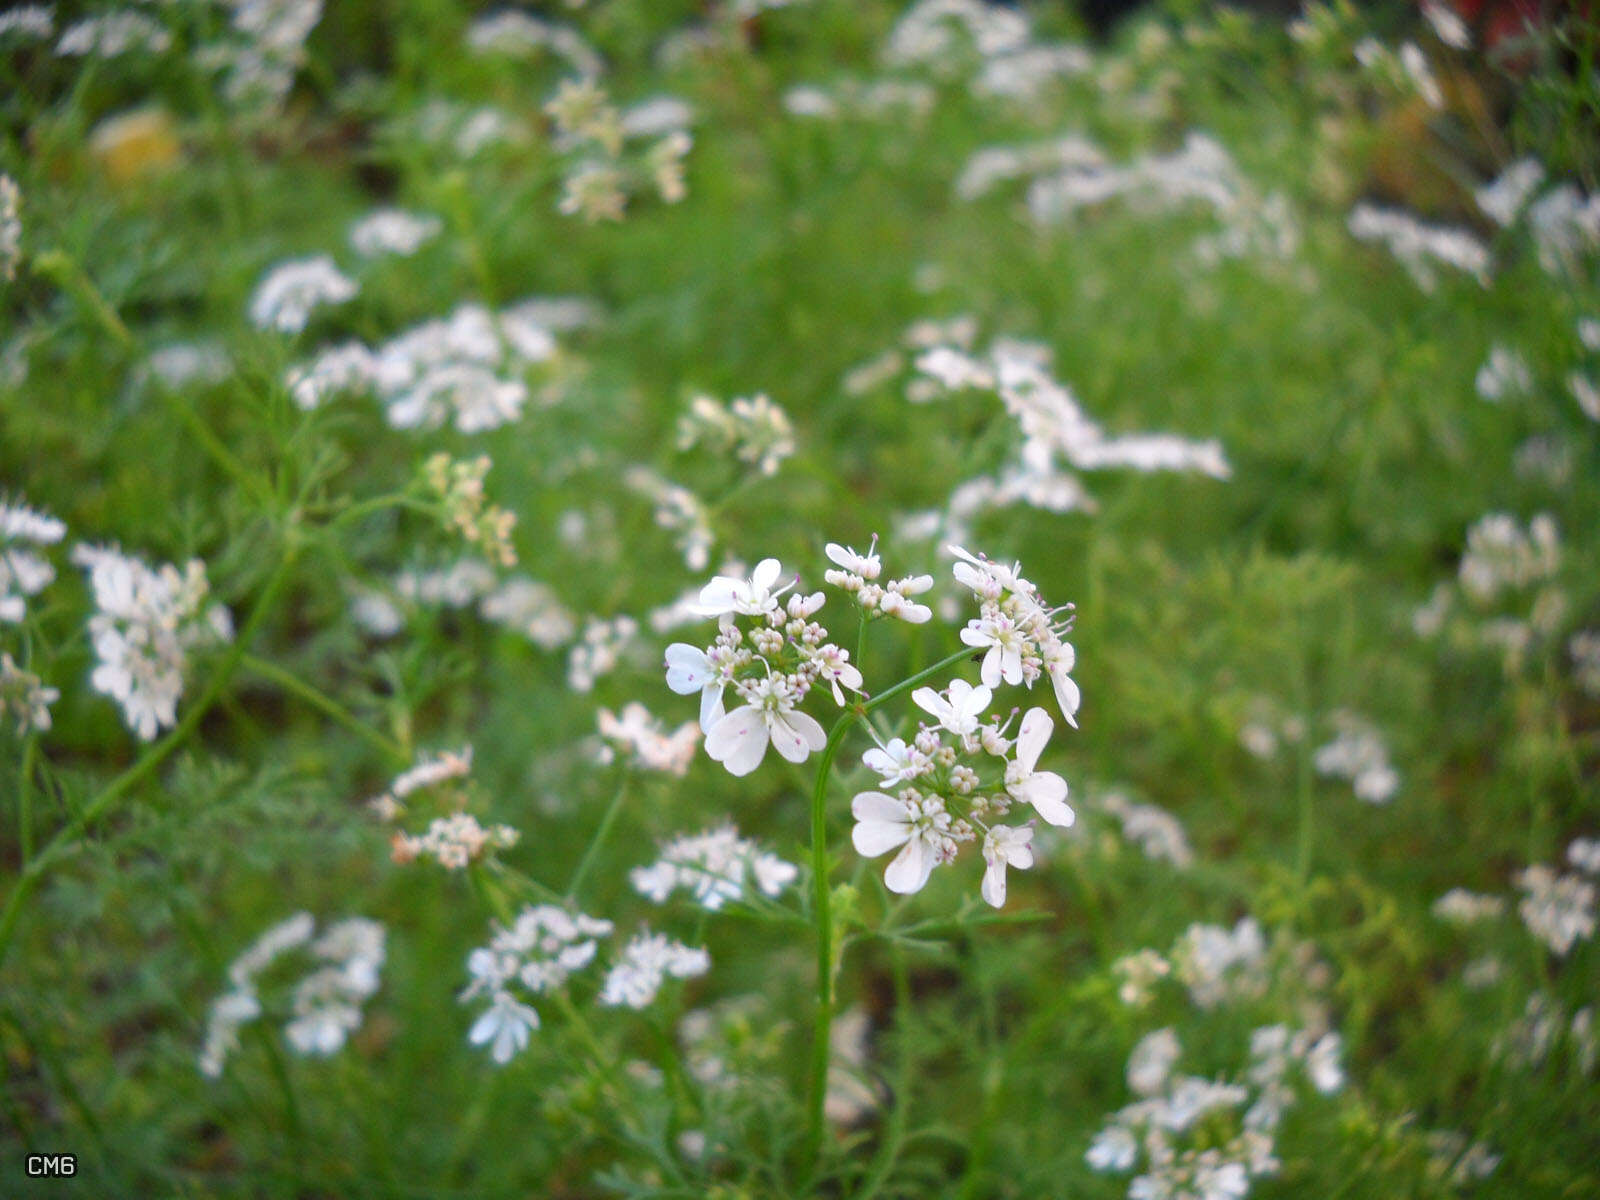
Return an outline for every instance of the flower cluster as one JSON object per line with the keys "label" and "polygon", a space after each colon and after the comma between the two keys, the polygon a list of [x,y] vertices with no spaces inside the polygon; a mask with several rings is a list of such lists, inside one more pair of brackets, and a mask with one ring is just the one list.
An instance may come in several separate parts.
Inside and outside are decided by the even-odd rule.
{"label": "flower cluster", "polygon": [[504,10],[478,18],[467,29],[466,42],[469,50],[479,55],[497,54],[509,57],[526,58],[547,50],[566,62],[583,77],[599,76],[603,65],[598,54],[573,28],[545,21],[521,11]]}
{"label": "flower cluster", "polygon": [[1475,375],[1475,388],[1479,396],[1486,401],[1496,402],[1529,394],[1533,388],[1533,378],[1525,358],[1515,350],[1501,344],[1492,345],[1488,358]]}
{"label": "flower cluster", "polygon": [[171,34],[155,20],[141,12],[130,10],[117,10],[82,19],[63,31],[56,48],[57,54],[64,57],[87,57],[107,59],[135,52],[148,55],[163,54],[172,44]]}
{"label": "flower cluster", "polygon": [[444,227],[440,218],[430,215],[419,215],[397,209],[386,208],[373,211],[352,225],[348,235],[350,244],[357,254],[370,259],[385,255],[409,256],[416,253],[424,244],[438,236]]}
{"label": "flower cluster", "polygon": [[1423,291],[1432,291],[1438,282],[1433,263],[1440,263],[1469,274],[1487,287],[1490,260],[1487,248],[1472,234],[1462,229],[1425,224],[1407,212],[1361,203],[1354,208],[1348,218],[1348,230],[1357,240],[1384,243]]}
{"label": "flower cluster", "polygon": [[1458,576],[1462,591],[1478,604],[1490,604],[1504,592],[1520,590],[1553,576],[1560,564],[1560,538],[1553,519],[1542,512],[1531,519],[1525,532],[1513,517],[1504,513],[1491,513],[1482,518],[1467,531],[1465,551],[1460,562]]}
{"label": "flower cluster", "polygon": [[1400,784],[1399,774],[1391,764],[1382,738],[1371,724],[1353,713],[1342,711],[1332,714],[1337,733],[1333,740],[1316,749],[1312,760],[1315,770],[1320,774],[1349,780],[1357,797],[1371,804],[1383,804],[1392,799]]}
{"label": "flower cluster", "polygon": [[[798,708],[818,682],[831,686],[837,704],[844,706],[843,688],[859,692],[864,681],[845,650],[828,641],[828,631],[810,618],[824,605],[823,593],[793,593],[785,604],[780,598],[796,581],[776,587],[783,570],[777,558],[760,561],[748,579],[717,576],[700,591],[699,614],[719,618],[719,631],[714,643],[703,649],[684,643],[672,643],[665,652],[667,686],[680,695],[701,693],[701,723],[708,755],[738,777],[751,773],[761,763],[770,744],[786,759],[797,764],[824,747],[825,735],[819,723]],[[730,688],[740,703],[730,711],[725,709],[724,695]],[[739,617],[748,618],[750,629],[740,628]]]}
{"label": "flower cluster", "polygon": [[1568,954],[1576,942],[1594,936],[1597,927],[1596,914],[1597,889],[1594,883],[1577,874],[1561,874],[1545,864],[1533,864],[1522,871],[1514,878],[1517,885],[1525,894],[1517,909],[1529,931],[1560,957]]}
{"label": "flower cluster", "polygon": [[19,187],[9,175],[0,174],[0,280],[9,281],[15,278],[17,266],[21,260],[21,242],[23,229],[20,215],[21,195]]}
{"label": "flower cluster", "polygon": [[619,752],[645,770],[659,771],[681,777],[687,773],[700,738],[700,730],[695,722],[687,722],[669,734],[643,704],[636,701],[623,706],[620,716],[603,707],[597,713],[598,730],[603,741],[600,762],[609,763]]}
{"label": "flower cluster", "polygon": [[484,433],[518,419],[531,394],[525,376],[532,367],[554,361],[558,347],[537,299],[496,312],[476,303],[461,304],[448,317],[424,321],[374,349],[360,342],[348,342],[323,349],[317,356],[290,369],[285,383],[299,407],[312,410],[337,394],[376,393],[390,425],[399,429],[434,429],[449,421],[461,433]]}
{"label": "flower cluster", "polygon": [[1199,1008],[1212,1009],[1226,1002],[1262,995],[1267,986],[1267,951],[1261,928],[1253,917],[1244,917],[1230,930],[1221,926],[1197,923],[1190,926],[1174,945],[1171,956],[1177,978],[1188,990],[1192,1002]]}
{"label": "flower cluster", "polygon": [[1239,1083],[1174,1073],[1184,1050],[1174,1028],[1164,1028],[1146,1035],[1131,1051],[1127,1065],[1127,1083],[1138,1099],[1113,1114],[1091,1143],[1085,1159],[1096,1171],[1123,1172],[1142,1166],[1143,1173],[1131,1180],[1129,1200],[1234,1200],[1247,1194],[1252,1179],[1275,1174],[1281,1165],[1275,1155],[1275,1137],[1286,1113],[1302,1098],[1302,1080],[1318,1094],[1331,1095],[1344,1087],[1340,1034],[1277,1024],[1252,1030],[1249,1060]]}
{"label": "flower cluster", "polygon": [[288,262],[273,267],[257,286],[249,304],[249,318],[258,328],[293,334],[303,331],[315,309],[321,306],[342,304],[353,298],[360,289],[356,281],[343,274],[331,258],[324,254]]}
{"label": "flower cluster", "polygon": [[442,451],[431,456],[424,465],[423,478],[426,485],[443,507],[447,524],[470,544],[479,547],[490,561],[508,567],[516,564],[517,557],[510,537],[516,523],[516,515],[501,507],[487,502],[484,483],[491,464],[487,456],[457,460]]}
{"label": "flower cluster", "polygon": [[600,85],[589,75],[563,81],[555,95],[544,107],[557,129],[557,148],[567,155],[564,195],[557,206],[563,214],[580,216],[589,223],[621,220],[630,196],[652,187],[664,203],[675,204],[687,196],[684,161],[694,141],[683,127],[671,129],[632,161],[623,155],[631,131]]}
{"label": "flower cluster", "polygon": [[869,790],[854,796],[852,841],[859,853],[872,858],[900,848],[884,875],[887,888],[898,893],[915,893],[925,885],[934,867],[954,861],[962,844],[981,839],[986,868],[980,891],[990,905],[1001,908],[1006,900],[1006,867],[1025,869],[1033,866],[1032,825],[1010,826],[999,822],[1017,804],[1026,804],[1052,825],[1069,826],[1076,816],[1066,803],[1067,785],[1058,774],[1037,770],[1038,759],[1054,725],[1043,708],[1030,709],[1024,716],[1014,743],[998,718],[981,725],[979,719],[991,700],[991,689],[954,680],[943,695],[925,687],[913,693],[913,701],[937,719],[934,725],[924,723],[910,745],[897,738],[863,756],[865,761],[894,792]]}
{"label": "flower cluster", "polygon": [[505,824],[486,827],[465,809],[471,798],[465,782],[470,774],[472,757],[471,746],[458,753],[446,752],[436,757],[425,756],[395,779],[386,791],[367,803],[383,822],[393,824],[410,815],[417,802],[412,796],[427,796],[439,812],[418,835],[398,829],[391,838],[391,854],[396,863],[407,864],[421,857],[431,857],[447,870],[462,870],[491,850],[509,848],[519,840],[518,832]]}
{"label": "flower cluster", "polygon": [[283,1030],[291,1048],[306,1056],[328,1056],[337,1051],[361,1024],[363,1003],[379,988],[379,973],[385,958],[385,929],[380,923],[364,918],[348,918],[328,926],[314,942],[315,922],[309,913],[300,912],[269,929],[228,968],[229,989],[211,1005],[199,1066],[201,1073],[213,1078],[221,1074],[227,1056],[239,1047],[239,1028],[264,1014],[258,980],[281,956],[304,947],[316,966],[297,983],[289,994],[290,1015]]}
{"label": "flower cluster", "polygon": [[632,490],[650,499],[655,505],[655,519],[658,526],[678,534],[676,544],[689,568],[698,572],[706,568],[715,538],[710,522],[710,513],[705,504],[695,493],[666,479],[653,470],[641,464],[635,464],[624,473],[623,482]]}
{"label": "flower cluster", "polygon": [[49,561],[27,546],[42,547],[56,544],[65,536],[66,526],[59,520],[20,503],[0,501],[0,623],[20,623],[26,615],[26,600],[46,587],[55,579],[55,569]]}
{"label": "flower cluster", "polygon": [[1041,600],[1034,586],[1020,575],[1020,563],[1009,568],[982,557],[975,557],[958,547],[950,547],[960,561],[952,568],[956,579],[972,590],[980,605],[980,615],[970,620],[961,633],[963,643],[985,651],[980,674],[985,687],[993,689],[1003,681],[1009,685],[1025,684],[1030,690],[1039,678],[1048,675],[1063,717],[1075,727],[1075,715],[1080,703],[1080,690],[1069,674],[1075,663],[1075,651],[1061,636],[1070,631],[1072,606],[1050,610]]}
{"label": "flower cluster", "polygon": [[40,677],[18,666],[9,653],[0,653],[0,720],[15,719],[17,734],[22,737],[31,731],[43,732],[51,728],[50,705],[60,698],[58,689],[44,686]]}
{"label": "flower cluster", "polygon": [[586,623],[577,642],[568,654],[567,677],[568,686],[582,694],[592,690],[597,680],[615,668],[638,634],[638,622],[630,616],[620,615],[609,619],[591,617]]}
{"label": "flower cluster", "polygon": [[663,845],[657,862],[630,871],[629,880],[636,891],[660,905],[680,887],[707,911],[719,911],[726,903],[742,901],[748,881],[764,896],[776,897],[799,876],[797,867],[776,855],[762,850],[756,842],[740,837],[736,828],[729,823],[698,834],[675,837]]}
{"label": "flower cluster", "polygon": [[195,58],[201,67],[225,72],[221,92],[230,104],[249,107],[255,116],[271,116],[281,108],[293,84],[294,78],[306,62],[305,43],[324,11],[322,0],[234,0],[227,6],[233,13],[228,37],[200,47]]}
{"label": "flower cluster", "polygon": [[933,588],[933,577],[925,574],[894,579],[881,584],[877,582],[882,572],[881,560],[876,552],[876,535],[864,555],[849,547],[829,542],[825,548],[826,556],[838,566],[826,571],[824,577],[827,583],[850,594],[867,614],[891,616],[912,624],[926,623],[933,615],[929,606],[911,599]]}
{"label": "flower cluster", "polygon": [[1150,859],[1169,863],[1180,869],[1192,866],[1194,855],[1182,823],[1167,810],[1157,805],[1135,803],[1121,793],[1112,792],[1098,797],[1099,807],[1119,821],[1123,838],[1136,845]]}
{"label": "flower cluster", "polygon": [[489,1045],[493,1060],[502,1065],[527,1046],[530,1032],[539,1026],[539,1012],[518,998],[517,990],[534,997],[563,987],[570,975],[588,966],[597,954],[597,939],[611,935],[613,923],[549,904],[525,907],[509,928],[496,928],[488,946],[472,950],[467,963],[472,980],[459,999],[464,1003],[486,994],[490,1006],[476,1019],[468,1034],[472,1045]]}
{"label": "flower cluster", "polygon": [[786,412],[763,393],[749,398],[736,398],[726,405],[707,395],[693,397],[687,412],[679,420],[677,430],[679,450],[688,450],[702,444],[715,453],[732,453],[739,461],[753,465],[762,475],[773,476],[783,461],[796,451],[793,429]]}
{"label": "flower cluster", "polygon": [[704,949],[691,947],[660,934],[643,931],[627,942],[606,976],[597,1001],[603,1006],[642,1009],[652,1003],[667,978],[686,979],[704,974],[710,968],[710,957]]}
{"label": "flower cluster", "polygon": [[169,563],[154,570],[139,560],[109,549],[80,545],[73,550],[73,561],[88,570],[97,610],[87,625],[98,663],[91,676],[92,687],[121,704],[128,725],[142,740],[151,741],[162,728],[174,725],[190,651],[232,639],[232,618],[224,605],[210,603],[204,564],[192,559],[182,571]]}

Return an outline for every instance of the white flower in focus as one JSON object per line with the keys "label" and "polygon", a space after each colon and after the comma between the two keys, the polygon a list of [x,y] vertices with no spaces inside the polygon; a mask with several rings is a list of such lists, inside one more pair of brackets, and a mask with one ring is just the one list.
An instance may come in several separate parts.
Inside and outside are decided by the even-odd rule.
{"label": "white flower in focus", "polygon": [[859,553],[852,548],[833,543],[827,543],[824,548],[826,556],[846,572],[858,575],[867,581],[877,580],[881,572],[881,560],[873,547],[865,554]]}
{"label": "white flower in focus", "polygon": [[787,761],[802,763],[810,753],[821,751],[826,743],[825,731],[815,719],[795,708],[795,697],[785,676],[772,675],[741,686],[748,702],[724,715],[707,734],[705,743],[706,753],[736,776],[748,775],[761,763],[770,742]]}
{"label": "white flower in focus", "polygon": [[759,562],[748,581],[725,576],[716,576],[701,590],[699,605],[701,614],[707,616],[721,616],[736,613],[751,616],[760,616],[779,609],[777,598],[793,586],[793,581],[775,590],[773,586],[783,573],[779,559],[767,558]]}
{"label": "white flower in focus", "polygon": [[916,751],[901,738],[892,738],[887,743],[864,752],[862,760],[865,765],[878,774],[883,784],[894,784],[908,781],[923,773],[926,764],[920,761]]}
{"label": "white flower in focus", "polygon": [[467,1036],[471,1045],[490,1045],[491,1059],[502,1066],[527,1046],[531,1031],[539,1027],[540,1020],[536,1010],[519,1002],[509,992],[499,991],[494,994],[490,1007],[483,1012],[472,1025]]}
{"label": "white flower in focus", "polygon": [[981,852],[987,864],[981,886],[981,893],[984,900],[996,909],[1004,906],[1007,893],[1006,868],[1010,866],[1019,869],[1031,868],[1034,860],[1031,844],[1033,830],[1031,826],[1015,827],[998,824],[987,831]]}
{"label": "white flower in focus", "polygon": [[1025,714],[1015,746],[1016,758],[1006,767],[1005,784],[1007,792],[1017,801],[1029,804],[1050,824],[1060,827],[1069,827],[1075,822],[1075,812],[1067,804],[1068,786],[1060,776],[1052,772],[1040,772],[1035,770],[1038,759],[1053,730],[1053,723],[1045,709],[1035,707]]}
{"label": "white flower in focus", "polygon": [[1023,682],[1022,654],[1026,644],[1026,638],[1011,619],[998,611],[992,617],[980,618],[962,629],[960,636],[963,643],[976,648],[989,648],[981,666],[981,677],[985,686],[992,689],[1000,686],[1001,681],[1011,685],[1019,685]]}
{"label": "white flower in focus", "polygon": [[992,691],[986,686],[974,687],[961,679],[952,680],[944,696],[927,687],[920,688],[912,693],[912,699],[921,708],[937,719],[940,727],[960,737],[976,733],[979,717],[992,700]]}
{"label": "white flower in focus", "polygon": [[949,817],[937,796],[922,798],[909,788],[898,797],[874,791],[860,793],[852,800],[852,813],[857,822],[852,831],[852,840],[857,852],[868,858],[875,858],[897,847],[903,847],[885,872],[885,883],[889,890],[901,894],[913,894],[925,886],[933,868],[953,851],[954,847],[948,835]]}
{"label": "white flower in focus", "polygon": [[708,734],[724,715],[723,692],[729,681],[725,674],[716,667],[704,651],[686,643],[672,643],[665,651],[666,683],[673,692],[683,695],[701,691],[700,728]]}

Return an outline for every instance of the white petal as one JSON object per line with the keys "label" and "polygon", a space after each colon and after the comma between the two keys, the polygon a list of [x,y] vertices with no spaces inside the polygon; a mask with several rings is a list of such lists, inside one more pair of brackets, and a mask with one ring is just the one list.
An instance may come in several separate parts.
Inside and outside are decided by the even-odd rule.
{"label": "white petal", "polygon": [[793,711],[773,715],[769,731],[772,744],[781,756],[790,762],[799,763],[804,761],[813,748],[810,743],[810,728],[814,727],[820,734],[820,725],[804,713]]}
{"label": "white petal", "polygon": [[677,694],[687,695],[702,689],[714,673],[703,650],[685,643],[673,643],[665,650],[666,681],[669,688]]}
{"label": "white petal", "polygon": [[701,694],[700,725],[702,732],[708,733],[725,714],[723,703],[724,684],[719,683],[705,687]]}
{"label": "white petal", "polygon": [[778,579],[782,573],[781,561],[775,558],[767,558],[758,563],[752,574],[751,583],[755,591],[768,591]]}
{"label": "white petal", "polygon": [[[1020,649],[1012,648],[1003,653],[1001,660],[1001,674],[1006,683],[1015,686],[1021,683],[1023,679],[1022,659]],[[986,685],[993,687],[998,685],[985,679]]]}
{"label": "white petal", "polygon": [[702,588],[699,598],[698,608],[701,613],[708,615],[719,615],[732,611],[744,586],[743,581],[723,576],[717,576]]}
{"label": "white petal", "polygon": [[763,759],[769,740],[769,733],[761,711],[747,704],[724,715],[707,735],[705,745],[709,757],[721,763],[736,777],[750,774]]}
{"label": "white petal", "polygon": [[1075,714],[1079,707],[1081,698],[1079,686],[1063,671],[1052,672],[1052,681],[1057,699],[1063,715],[1070,725],[1076,728]]}
{"label": "white petal", "polygon": [[1075,812],[1065,801],[1068,794],[1067,784],[1058,775],[1048,772],[1040,772],[1007,789],[1017,798],[1031,805],[1040,816],[1050,824],[1060,827],[1069,827],[1075,822]]}
{"label": "white petal", "polygon": [[980,673],[983,684],[987,689],[997,687],[1001,684],[1003,649],[997,644],[992,644],[985,656],[981,666]]}
{"label": "white petal", "polygon": [[913,691],[912,698],[913,702],[930,714],[942,720],[950,712],[950,706],[931,688],[924,686]]}
{"label": "white petal", "polygon": [[921,890],[926,883],[935,864],[935,855],[929,843],[921,837],[912,837],[885,872],[885,883],[889,890],[901,894],[912,894]]}
{"label": "white petal", "polygon": [[999,856],[989,859],[981,885],[981,897],[993,907],[1000,908],[1004,905],[1007,893],[1006,882],[1006,864]]}
{"label": "white petal", "polygon": [[877,857],[905,843],[911,836],[911,826],[903,819],[897,823],[874,820],[861,821],[852,829],[852,841],[858,853],[867,858]]}
{"label": "white petal", "polygon": [[1032,772],[1053,731],[1053,722],[1044,708],[1036,707],[1031,709],[1024,715],[1015,747],[1016,762],[1027,772]]}

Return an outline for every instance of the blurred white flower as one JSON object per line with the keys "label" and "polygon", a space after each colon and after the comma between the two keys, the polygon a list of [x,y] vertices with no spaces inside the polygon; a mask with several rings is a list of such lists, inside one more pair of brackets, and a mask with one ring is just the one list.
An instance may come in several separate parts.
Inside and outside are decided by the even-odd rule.
{"label": "blurred white flower", "polygon": [[332,259],[324,254],[280,263],[271,269],[258,285],[249,303],[249,319],[259,328],[292,334],[301,332],[306,326],[313,311],[320,306],[341,304],[353,298],[359,290],[359,285],[339,270]]}

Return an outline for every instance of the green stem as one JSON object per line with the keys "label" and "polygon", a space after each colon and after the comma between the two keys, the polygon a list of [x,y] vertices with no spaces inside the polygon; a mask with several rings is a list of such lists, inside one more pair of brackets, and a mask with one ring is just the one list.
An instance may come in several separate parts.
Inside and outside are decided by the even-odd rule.
{"label": "green stem", "polygon": [[19,777],[19,829],[22,863],[25,868],[33,853],[32,810],[32,781],[37,744],[37,735],[31,731],[24,742]]}
{"label": "green stem", "polygon": [[224,690],[286,581],[300,546],[298,532],[293,526],[286,532],[289,540],[279,564],[267,582],[245,624],[213,676],[181,720],[168,735],[145,752],[143,756],[88,802],[73,820],[59,829],[37,855],[25,866],[0,912],[0,965],[5,961],[24,902],[38,885],[49,866],[67,850],[68,844],[160,766],[192,733]]}
{"label": "green stem", "polygon": [[808,1118],[803,1160],[814,1172],[822,1143],[827,1074],[830,1058],[831,1023],[833,1012],[834,953],[827,843],[826,802],[830,770],[843,738],[855,721],[876,708],[971,655],[971,649],[965,648],[913,675],[872,698],[845,711],[831,729],[820,758],[811,803],[811,864],[814,916],[817,932],[817,1001],[814,1024],[808,1105]]}
{"label": "green stem", "polygon": [[606,839],[618,815],[626,793],[629,776],[625,766],[621,773],[616,790],[601,822],[578,864],[565,896],[568,903],[574,902],[597,856],[599,849]]}
{"label": "green stem", "polygon": [[406,762],[410,757],[400,744],[360,720],[336,702],[289,671],[271,662],[247,653],[242,656],[240,663],[244,668],[276,684],[309,704],[349,731],[359,736],[397,762]]}
{"label": "green stem", "polygon": [[938,673],[971,657],[974,653],[971,648],[964,648],[898,683],[882,693],[867,700],[862,707],[863,712],[871,712],[889,700],[922,683]]}

